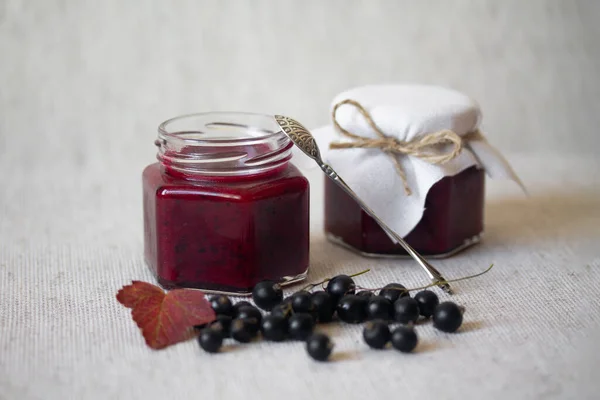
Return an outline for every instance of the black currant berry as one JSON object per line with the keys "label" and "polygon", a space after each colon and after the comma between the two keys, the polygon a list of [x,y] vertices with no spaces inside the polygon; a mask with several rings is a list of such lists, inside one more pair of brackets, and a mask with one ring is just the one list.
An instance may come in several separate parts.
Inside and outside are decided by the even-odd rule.
{"label": "black currant berry", "polygon": [[433,323],[436,328],[444,332],[452,333],[456,331],[461,325],[463,321],[463,315],[464,309],[452,302],[443,302],[436,307],[433,316]]}
{"label": "black currant berry", "polygon": [[367,312],[368,298],[355,295],[345,295],[340,300],[337,306],[337,313],[340,320],[349,323],[360,323],[365,321],[367,317]]}
{"label": "black currant berry", "polygon": [[314,359],[318,361],[326,361],[329,357],[334,347],[333,343],[327,335],[320,333],[313,333],[306,341],[306,348],[309,355]]}
{"label": "black currant berry", "polygon": [[395,301],[394,306],[394,316],[395,320],[401,323],[406,324],[414,322],[419,318],[420,312],[418,304],[416,300],[410,297],[402,297]]}
{"label": "black currant berry", "polygon": [[236,319],[240,319],[247,320],[247,322],[250,326],[250,328],[257,332],[260,330],[260,324],[262,319],[262,315],[260,311],[256,307],[252,306],[244,306],[246,307],[241,307],[238,311]]}
{"label": "black currant berry", "polygon": [[293,311],[292,306],[290,301],[286,301],[284,300],[283,302],[277,305],[272,309],[270,314],[273,315],[278,315],[283,317],[287,319],[288,318],[293,314]]}
{"label": "black currant berry", "polygon": [[439,303],[439,299],[437,295],[432,291],[428,290],[424,290],[417,293],[414,297],[418,304],[421,315],[427,318],[431,317],[433,314],[435,309]]}
{"label": "black currant berry", "polygon": [[295,293],[290,297],[292,306],[294,313],[305,313],[310,314],[315,321],[318,317],[316,308],[312,301],[312,294],[309,292],[303,290]]}
{"label": "black currant berry", "polygon": [[418,342],[418,338],[414,328],[406,326],[399,326],[391,332],[391,342],[393,347],[398,350],[402,352],[409,352],[413,351],[416,346]]}
{"label": "black currant berry", "polygon": [[251,306],[246,306],[239,308],[236,317],[241,319],[246,318],[252,318],[256,319],[259,324],[262,319],[262,313],[256,307],[249,305]]}
{"label": "black currant berry", "polygon": [[250,302],[246,301],[241,301],[239,302],[234,304],[233,309],[234,307],[234,315],[232,316],[236,317],[238,312],[240,308],[248,306],[250,306],[254,307]]}
{"label": "black currant berry", "polygon": [[287,318],[293,313],[292,302],[291,296],[285,298],[271,310],[271,314],[276,314],[281,315]]}
{"label": "black currant berry", "polygon": [[310,313],[315,308],[312,302],[311,293],[305,290],[294,293],[291,297],[291,301],[294,312],[299,313]]}
{"label": "black currant berry", "polygon": [[248,343],[256,336],[258,332],[256,328],[257,324],[255,318],[239,318],[232,321],[231,328],[231,337],[235,340],[241,343]]}
{"label": "black currant berry", "polygon": [[318,322],[328,322],[332,321],[333,315],[335,311],[335,306],[334,301],[332,297],[328,292],[324,291],[317,291],[312,294],[312,302],[315,308]]}
{"label": "black currant berry", "polygon": [[329,281],[326,289],[333,297],[338,299],[347,294],[354,294],[356,286],[354,280],[350,276],[346,275],[337,275]]}
{"label": "black currant berry", "polygon": [[406,289],[406,287],[398,283],[390,283],[382,288],[379,293],[379,295],[385,297],[393,303],[399,298],[409,296],[409,292]]}
{"label": "black currant berry", "polygon": [[201,348],[207,352],[214,353],[218,352],[222,345],[223,339],[222,335],[217,331],[210,328],[204,328],[200,333],[198,337],[198,342]]}
{"label": "black currant berry", "polygon": [[232,319],[232,317],[225,315],[217,315],[216,319],[212,322],[206,326],[211,329],[220,333],[224,339],[230,337],[230,330]]}
{"label": "black currant berry", "polygon": [[288,321],[288,331],[291,338],[297,340],[305,340],[312,334],[314,327],[315,323],[313,318],[310,314],[306,313],[296,313],[290,317]]}
{"label": "black currant berry", "polygon": [[370,320],[389,320],[393,318],[394,314],[394,307],[392,303],[386,298],[382,296],[372,296],[368,297],[367,312],[367,318]]}
{"label": "black currant berry", "polygon": [[285,317],[278,315],[273,315],[272,314],[265,316],[262,320],[261,325],[261,329],[263,336],[266,340],[273,341],[282,341],[286,338],[288,327],[288,321]]}
{"label": "black currant berry", "polygon": [[274,281],[265,280],[257,283],[253,290],[252,294],[253,300],[258,307],[264,310],[269,311],[276,305],[283,300],[283,292],[280,285]]}
{"label": "black currant berry", "polygon": [[379,320],[371,321],[366,323],[363,330],[363,337],[368,346],[375,349],[381,349],[385,347],[390,340],[390,331],[388,326],[386,322]]}
{"label": "black currant berry", "polygon": [[209,301],[213,310],[214,310],[217,315],[222,315],[233,316],[234,312],[234,308],[232,302],[227,296],[223,295],[218,295],[210,297]]}

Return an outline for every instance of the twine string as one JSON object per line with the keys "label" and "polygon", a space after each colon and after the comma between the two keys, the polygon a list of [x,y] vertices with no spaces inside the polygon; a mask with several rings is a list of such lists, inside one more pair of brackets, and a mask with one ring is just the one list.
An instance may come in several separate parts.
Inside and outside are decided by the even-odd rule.
{"label": "twine string", "polygon": [[[397,156],[406,155],[417,157],[429,163],[438,165],[446,163],[458,156],[464,147],[465,138],[463,138],[451,130],[446,129],[424,135],[409,141],[404,141],[386,135],[376,124],[369,113],[361,104],[354,100],[346,99],[336,104],[332,111],[333,124],[338,131],[353,141],[346,142],[332,142],[329,147],[333,149],[340,149],[359,148],[370,149],[374,148],[378,149],[391,156],[395,168],[402,181],[406,195],[410,196],[412,192],[408,183],[406,174]],[[361,136],[344,129],[337,120],[336,115],[339,107],[346,104],[355,107],[378,136],[378,138],[370,138]],[[452,144],[450,151],[440,152],[439,147],[446,144]]]}

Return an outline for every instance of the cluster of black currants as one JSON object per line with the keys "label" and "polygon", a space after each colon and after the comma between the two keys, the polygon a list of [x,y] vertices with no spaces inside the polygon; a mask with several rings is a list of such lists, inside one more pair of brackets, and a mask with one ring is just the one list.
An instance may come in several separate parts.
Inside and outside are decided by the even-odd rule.
{"label": "cluster of black currants", "polygon": [[260,326],[263,316],[259,309],[254,306],[250,303],[245,301],[240,302],[234,305],[228,297],[224,295],[216,295],[209,299],[211,305],[216,314],[216,319],[212,322],[208,324],[195,326],[194,328],[201,331],[198,337],[199,345],[207,352],[214,353],[219,351],[225,338],[232,338],[241,343],[247,343],[254,339],[258,334],[260,330]]}
{"label": "cluster of black currants", "polygon": [[[328,282],[327,290],[337,301],[336,309],[338,318],[342,321],[349,323],[362,323],[366,321],[363,331],[363,339],[370,348],[383,349],[390,341],[393,348],[403,352],[412,352],[418,344],[418,337],[412,325],[421,317],[433,319],[433,325],[438,329],[445,332],[455,332],[462,324],[464,310],[453,302],[446,302],[440,303],[437,295],[429,290],[423,290],[417,293],[414,297],[410,297],[409,290],[399,283],[391,283],[385,286],[376,294],[371,290],[356,291],[356,286],[352,278],[346,275],[338,275]],[[394,328],[390,330],[390,323],[395,324]]]}
{"label": "cluster of black currants", "polygon": [[[327,335],[313,332],[316,323],[331,321],[335,309],[332,301],[328,306],[321,302],[321,295],[304,291],[297,292],[284,300],[281,286],[273,281],[262,281],[253,288],[253,298],[255,306],[246,301],[239,302],[234,305],[227,296],[219,295],[210,298],[211,305],[217,316],[215,320],[209,324],[194,327],[200,331],[198,338],[199,344],[205,351],[213,353],[218,352],[226,338],[231,338],[240,343],[248,343],[261,334],[265,340],[278,342],[288,339],[306,341],[307,352],[315,359],[322,361],[327,360],[333,348],[333,343]],[[256,306],[267,312],[263,314]]]}
{"label": "cluster of black currants", "polygon": [[[333,343],[327,335],[313,332],[316,324],[331,322],[336,317],[343,322],[355,324],[366,322],[363,332],[363,338],[370,347],[381,349],[391,342],[393,347],[403,352],[412,352],[419,341],[412,324],[421,317],[433,319],[433,325],[443,332],[455,332],[462,324],[463,309],[451,301],[440,303],[436,294],[429,290],[420,291],[412,298],[404,286],[397,283],[387,284],[376,296],[372,290],[357,291],[356,285],[351,276],[339,275],[329,279],[326,289],[313,292],[301,290],[284,299],[280,285],[271,281],[262,281],[254,287],[252,295],[254,304],[268,313],[263,316],[260,310],[248,302],[243,301],[233,305],[228,297],[221,295],[210,298],[211,304],[217,315],[216,320],[207,326],[197,327],[202,329],[198,339],[201,347],[208,352],[218,352],[225,338],[230,337],[239,342],[246,343],[254,339],[260,332],[263,338],[270,341],[281,341],[288,339],[305,341],[308,354],[316,360],[323,361],[328,360],[333,348]],[[390,330],[390,323],[396,323],[394,329]]]}

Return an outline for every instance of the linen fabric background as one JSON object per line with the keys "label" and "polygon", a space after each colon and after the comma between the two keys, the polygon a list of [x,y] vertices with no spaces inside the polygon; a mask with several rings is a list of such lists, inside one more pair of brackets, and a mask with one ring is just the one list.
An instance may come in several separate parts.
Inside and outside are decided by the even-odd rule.
{"label": "linen fabric background", "polygon": [[[600,321],[600,164],[597,159],[599,144],[600,2],[592,0],[420,1],[266,1],[152,1],[0,0],[0,309],[0,399],[146,399],[199,397],[207,399],[344,398],[458,398],[465,399],[596,398],[599,387],[596,370]],[[449,278],[478,272],[493,262],[496,267],[485,277],[456,284],[453,300],[467,307],[463,332],[453,335],[437,332],[428,324],[416,327],[422,341],[416,355],[366,349],[359,326],[323,326],[336,343],[334,362],[319,365],[308,358],[301,343],[261,343],[229,348],[222,355],[208,356],[190,341],[159,352],[148,350],[127,310],[113,298],[119,288],[133,279],[153,281],[142,261],[141,170],[154,160],[156,126],[168,117],[196,111],[239,110],[290,115],[311,128],[329,123],[329,104],[334,95],[350,87],[387,82],[416,82],[449,86],[476,98],[484,113],[482,130],[510,161],[532,195],[526,199],[514,183],[489,181],[484,243],[436,265]],[[312,187],[310,280],[372,268],[357,283],[374,288],[395,280],[412,287],[428,282],[413,262],[363,259],[325,241],[322,231],[322,176],[309,170]]]}

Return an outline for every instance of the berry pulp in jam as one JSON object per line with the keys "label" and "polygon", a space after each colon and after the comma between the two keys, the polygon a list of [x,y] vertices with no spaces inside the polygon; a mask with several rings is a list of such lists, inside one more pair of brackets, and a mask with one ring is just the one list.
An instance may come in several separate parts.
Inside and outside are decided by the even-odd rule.
{"label": "berry pulp in jam", "polygon": [[[454,176],[446,177],[437,182],[428,192],[425,203],[425,209],[421,220],[405,239],[414,249],[424,255],[442,255],[450,253],[465,246],[474,238],[479,236],[483,230],[484,190],[485,171],[477,167],[471,167]],[[330,179],[325,179],[325,231],[331,236],[360,252],[376,255],[408,255],[400,245],[393,242],[375,220],[365,213],[356,202]]]}
{"label": "berry pulp in jam", "polygon": [[286,164],[283,168],[255,177],[210,178],[203,180],[189,180],[169,175],[158,162],[145,168],[143,175],[144,197],[145,260],[165,288],[189,287],[228,292],[247,293],[258,282],[265,279],[279,281],[304,274],[308,266],[309,240],[309,185],[307,179],[291,164]]}

